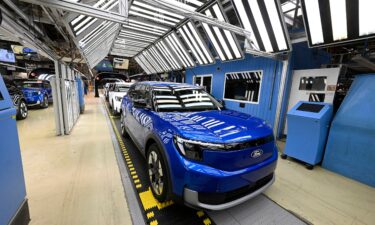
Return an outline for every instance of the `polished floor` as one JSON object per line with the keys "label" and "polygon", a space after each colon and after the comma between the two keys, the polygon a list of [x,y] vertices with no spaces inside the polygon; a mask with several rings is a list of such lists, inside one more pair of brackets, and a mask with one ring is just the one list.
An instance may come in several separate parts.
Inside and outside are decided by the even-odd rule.
{"label": "polished floor", "polygon": [[53,108],[31,110],[29,116],[25,121],[17,121],[27,190],[31,219],[31,224],[52,225],[98,225],[102,224],[113,225],[132,224],[115,156],[107,122],[102,107],[97,99],[90,97],[86,99],[86,110],[74,128],[71,135],[60,137],[55,136],[54,117]]}
{"label": "polished floor", "polygon": [[[31,218],[31,224],[53,225],[78,224],[131,224],[128,206],[117,163],[110,134],[110,125],[106,122],[105,115],[101,101],[91,95],[86,100],[86,112],[80,118],[73,130],[71,135],[62,137],[55,137],[53,107],[45,110],[36,110],[30,111],[29,118],[23,121],[18,121],[18,126]],[[293,161],[280,159],[276,170],[277,178],[275,184],[264,194],[281,206],[312,224],[375,224],[375,189],[318,167],[311,171],[307,170],[301,165]],[[246,214],[247,208],[242,205],[231,211],[240,210],[241,214]],[[132,201],[128,204],[137,204]],[[279,148],[283,148],[282,142]]]}

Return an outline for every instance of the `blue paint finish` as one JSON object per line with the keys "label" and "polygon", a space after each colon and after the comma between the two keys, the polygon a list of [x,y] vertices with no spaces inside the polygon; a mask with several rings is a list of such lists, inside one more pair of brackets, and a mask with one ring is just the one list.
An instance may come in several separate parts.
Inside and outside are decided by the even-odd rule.
{"label": "blue paint finish", "polygon": [[333,121],[328,140],[325,154],[323,162],[323,167],[330,170],[359,181],[369,185],[375,187],[375,116],[375,73],[368,75],[360,75],[356,77],[347,95],[339,109]]}
{"label": "blue paint finish", "polygon": [[1,75],[0,77],[0,91],[4,98],[4,100],[0,100],[0,174],[0,224],[8,224],[19,208],[26,197],[26,192],[22,165],[20,151],[16,121],[13,117],[16,115],[16,109],[12,107],[12,102],[3,82]]}
{"label": "blue paint finish", "polygon": [[[242,60],[227,62],[220,62],[218,59],[215,65],[199,66],[186,70],[186,82],[192,84],[194,75],[200,75],[211,74],[213,75],[212,86],[212,94],[218,99],[223,99],[225,73],[236,72],[258,70],[262,70],[263,74],[259,104],[246,103],[244,108],[239,107],[239,102],[229,100],[225,100],[226,106],[227,108],[249,114],[263,119],[273,126],[275,121],[275,116],[277,104],[277,98],[279,93],[279,89],[282,69],[282,62],[262,57],[254,57],[248,54],[246,54],[244,59]],[[275,85],[272,85],[273,81]],[[272,86],[274,87],[272,91]]]}
{"label": "blue paint finish", "polygon": [[[135,108],[131,97],[131,92],[122,99],[122,108],[121,123],[144,154],[146,150],[146,143],[152,138],[158,142],[161,149],[165,156],[171,176],[172,190],[175,195],[182,197],[186,187],[199,192],[221,193],[234,190],[242,187],[251,185],[274,172],[278,156],[272,129],[262,120],[244,113],[231,110],[216,110],[185,112],[156,112],[152,110],[143,108]],[[176,137],[196,142],[230,146],[237,143],[249,142],[267,137],[267,140],[256,146],[248,146],[233,151],[219,150],[194,144],[202,153],[202,159],[198,161],[190,158],[182,153],[177,146]],[[186,86],[184,84],[153,82],[143,82],[136,85],[145,84],[151,86],[164,86],[175,87]],[[260,155],[256,157],[251,156],[254,151],[262,151]],[[189,88],[196,88],[194,85]]]}
{"label": "blue paint finish", "polygon": [[80,113],[83,113],[85,109],[84,94],[85,89],[84,84],[82,80],[82,79],[77,77],[76,79],[78,92],[77,92],[78,94],[80,110]]}
{"label": "blue paint finish", "polygon": [[[313,165],[320,163],[323,157],[324,151],[329,130],[329,126],[332,118],[333,112],[332,104],[322,103],[316,103],[300,101],[289,111],[287,116],[288,120],[288,136],[284,152],[287,155]],[[309,112],[298,110],[301,105],[305,103],[324,106],[319,112]]]}

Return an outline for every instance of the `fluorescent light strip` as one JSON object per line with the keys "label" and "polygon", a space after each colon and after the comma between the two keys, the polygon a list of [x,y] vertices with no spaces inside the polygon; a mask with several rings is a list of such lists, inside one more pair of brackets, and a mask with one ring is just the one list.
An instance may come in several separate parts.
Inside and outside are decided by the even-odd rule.
{"label": "fluorescent light strip", "polygon": [[333,40],[336,41],[343,40],[348,38],[347,27],[346,3],[346,0],[329,0],[330,6],[331,20],[332,24],[332,28]]}
{"label": "fluorescent light strip", "polygon": [[121,30],[121,32],[119,33],[128,34],[139,36],[142,36],[148,38],[154,39],[158,38],[157,36],[147,35],[149,34],[144,34],[134,31],[125,30]]}
{"label": "fluorescent light strip", "polygon": [[180,19],[184,19],[185,17],[175,13],[161,9],[162,8],[157,8],[156,10],[155,6],[148,5],[144,3],[137,1],[133,1],[133,5],[137,5],[142,7],[145,8],[156,11],[160,13],[161,13],[175,17]]}
{"label": "fluorescent light strip", "polygon": [[155,39],[144,38],[144,37],[133,35],[128,35],[124,36],[123,34],[118,35],[121,37],[130,38],[136,39],[142,41],[150,43],[152,43]]}
{"label": "fluorescent light strip", "polygon": [[196,7],[193,7],[181,2],[173,0],[165,0],[168,2],[173,5],[177,6],[183,9],[190,11],[195,11],[196,9]]}
{"label": "fluorescent light strip", "polygon": [[141,55],[142,63],[149,69],[150,73],[157,73],[157,71],[153,67],[147,60],[143,55]]}
{"label": "fluorescent light strip", "polygon": [[[247,30],[252,34],[254,34],[251,24],[243,4],[242,1],[243,0],[233,0],[237,10],[239,14],[239,16],[244,27]],[[251,35],[251,41],[254,43],[248,43],[254,45],[253,48],[254,46],[256,50],[260,50],[259,45],[254,35]]]}
{"label": "fluorescent light strip", "polygon": [[144,32],[157,35],[160,36],[164,34],[164,32],[160,31],[149,30],[149,29],[144,27],[128,26],[122,26],[128,29],[133,30]]}
{"label": "fluorescent light strip", "polygon": [[166,56],[163,57],[162,53],[161,55],[160,53],[156,46],[154,45],[152,48],[157,56],[157,58],[158,56],[165,65],[168,71],[173,70],[173,68],[172,67],[166,59]]}
{"label": "fluorescent light strip", "polygon": [[313,45],[318,44],[324,43],[324,39],[322,27],[322,23],[320,15],[319,0],[307,0],[309,1],[305,1],[305,5],[307,17],[308,19],[308,23],[310,30],[311,41]]}
{"label": "fluorescent light strip", "polygon": [[[223,37],[221,33],[219,28],[217,26],[213,26],[214,31],[219,40],[219,41],[225,52],[228,59],[232,60],[233,58],[233,57]],[[206,15],[213,18],[213,17],[210,11],[208,9],[206,12]],[[215,7],[214,8],[214,10],[216,14],[218,13],[215,11]],[[218,9],[220,14],[220,11],[217,7],[217,11]],[[215,6],[219,6],[217,4]]]}
{"label": "fluorescent light strip", "polygon": [[163,58],[161,58],[159,54],[155,51],[154,46],[152,46],[149,50],[149,51],[161,66],[163,67],[164,71],[168,71],[170,70],[169,66],[165,61]]}
{"label": "fluorescent light strip", "polygon": [[159,43],[163,49],[167,52],[170,57],[174,62],[174,65],[175,63],[177,69],[180,69],[181,67],[180,61],[179,63],[176,59],[175,59],[173,55],[169,49],[166,45],[162,39]]}
{"label": "fluorescent light strip", "polygon": [[211,31],[210,27],[205,23],[202,23],[202,24],[208,35],[215,48],[216,49],[219,56],[221,60],[225,61],[226,59],[216,39]]}
{"label": "fluorescent light strip", "polygon": [[[179,30],[179,31],[187,44],[190,49],[193,53],[193,54],[197,60],[198,60],[199,64],[207,64],[207,60],[203,59],[206,61],[204,63],[198,54],[196,50],[196,48],[199,48],[195,42],[194,41],[194,46],[191,43],[189,39],[185,33],[184,30],[185,30],[187,34],[188,34],[191,39],[193,39],[189,31],[188,31],[186,26],[183,26],[183,30],[181,27]],[[193,47],[195,46],[195,48]]]}
{"label": "fluorescent light strip", "polygon": [[189,23],[188,21],[188,25],[197,41],[198,41],[199,46],[200,46],[204,53],[210,63],[213,63],[213,60],[206,47],[203,43],[202,39],[199,36],[195,28],[190,21]]}
{"label": "fluorescent light strip", "polygon": [[248,0],[249,2],[250,7],[256,23],[261,37],[265,48],[266,52],[272,52],[274,51],[268,35],[267,30],[265,26],[264,20],[263,20],[257,0]]}
{"label": "fluorescent light strip", "polygon": [[283,30],[278,12],[276,6],[277,8],[275,1],[273,0],[265,0],[265,4],[271,23],[275,36],[279,51],[280,50],[286,50],[288,49],[287,44],[285,40],[285,36]]}
{"label": "fluorescent light strip", "polygon": [[166,52],[161,48],[159,43],[156,43],[155,45],[156,49],[160,51],[161,53],[165,58],[168,63],[172,68],[173,69],[175,69],[175,65],[173,63],[170,59],[168,54],[166,54]]}
{"label": "fluorescent light strip", "polygon": [[140,58],[141,58],[143,63],[147,66],[152,73],[157,73],[156,68],[155,69],[149,61],[148,61],[144,55],[144,53],[141,53]]}
{"label": "fluorescent light strip", "polygon": [[171,64],[174,69],[179,69],[182,67],[179,64],[168,49],[165,47],[163,47],[163,45],[160,41],[158,44],[159,50],[161,50],[168,58]]}
{"label": "fluorescent light strip", "polygon": [[366,36],[375,33],[374,18],[375,1],[373,0],[359,0],[359,35],[362,36]]}
{"label": "fluorescent light strip", "polygon": [[156,29],[164,31],[168,31],[169,29],[165,27],[157,26],[153,24],[149,24],[145,22],[138,21],[133,19],[129,19],[129,22],[132,22],[128,24],[136,24],[145,26]]}
{"label": "fluorescent light strip", "polygon": [[156,27],[148,27],[144,25],[134,24],[136,23],[132,23],[130,24],[122,27],[126,27],[133,28],[131,27],[139,28],[143,29],[141,30],[145,29],[149,31],[151,31],[157,33],[161,35],[165,33],[167,31],[157,29]]}
{"label": "fluorescent light strip", "polygon": [[194,64],[191,58],[188,54],[186,50],[182,45],[178,39],[177,38],[176,34],[174,33],[172,33],[172,36],[175,41],[185,56],[188,60],[188,64],[192,66],[194,65]]}
{"label": "fluorescent light strip", "polygon": [[133,5],[131,8],[131,12],[132,11],[136,10],[135,11],[144,13],[155,17],[160,18],[164,20],[166,20],[177,23],[181,21],[178,19],[177,19],[163,15],[164,14],[157,13],[147,10],[143,9]]}
{"label": "fluorescent light strip", "polygon": [[144,71],[148,74],[151,74],[150,70],[144,65],[138,57],[133,58],[135,59],[135,60],[138,64],[139,65],[141,66]]}
{"label": "fluorescent light strip", "polygon": [[145,50],[144,53],[144,54],[147,58],[152,64],[156,68],[157,72],[164,72],[164,70],[160,65],[153,57],[150,53],[149,50]]}
{"label": "fluorescent light strip", "polygon": [[188,67],[184,59],[183,60],[183,56],[182,54],[178,48],[175,44],[170,37],[169,35],[166,39],[165,39],[170,46],[172,50],[173,51],[174,51],[177,56],[184,67]]}
{"label": "fluorescent light strip", "polygon": [[161,19],[154,17],[142,14],[142,13],[135,12],[130,10],[129,13],[131,15],[139,16],[144,18],[149,19],[153,21],[156,21],[163,24],[167,24],[171,26],[175,26],[177,24],[175,23],[169,22],[162,19]]}
{"label": "fluorescent light strip", "polygon": [[[227,30],[223,30],[235,55],[236,58],[241,58],[242,56],[234,39],[232,33]],[[217,4],[213,6],[214,11],[219,21],[221,21],[226,22],[226,21],[221,10]]]}

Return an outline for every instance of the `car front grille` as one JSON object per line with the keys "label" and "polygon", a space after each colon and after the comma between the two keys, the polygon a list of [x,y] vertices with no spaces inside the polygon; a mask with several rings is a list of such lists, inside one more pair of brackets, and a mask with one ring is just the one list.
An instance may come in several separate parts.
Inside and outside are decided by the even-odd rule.
{"label": "car front grille", "polygon": [[275,173],[271,173],[271,174],[259,180],[253,184],[251,185],[240,188],[234,190],[229,192],[219,193],[199,193],[198,196],[199,202],[207,204],[214,205],[223,204],[237,199],[245,196],[261,188],[271,181]]}

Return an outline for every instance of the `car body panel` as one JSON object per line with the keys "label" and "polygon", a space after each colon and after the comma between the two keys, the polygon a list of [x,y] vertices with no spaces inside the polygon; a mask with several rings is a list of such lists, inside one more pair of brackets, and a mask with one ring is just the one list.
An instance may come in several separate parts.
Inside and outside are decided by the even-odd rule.
{"label": "car body panel", "polygon": [[[129,95],[125,95],[122,101],[122,122],[131,137],[144,155],[146,151],[146,144],[151,138],[157,142],[165,157],[171,180],[173,194],[177,196],[184,196],[184,188],[203,193],[222,193],[232,191],[245,186],[253,185],[260,179],[274,173],[278,157],[276,144],[273,138],[272,129],[263,120],[246,114],[231,110],[215,110],[192,112],[156,112],[149,108],[136,108]],[[256,145],[237,150],[221,150],[203,149],[203,160],[199,161],[188,159],[182,154],[176,145],[174,138],[179,137],[186,139],[203,142],[218,143],[227,145],[235,143],[245,143],[271,136],[272,140],[265,143],[260,142]],[[171,86],[177,86],[186,84],[147,82],[140,82],[147,86],[160,85]]]}
{"label": "car body panel", "polygon": [[22,90],[25,96],[26,102],[29,105],[37,105],[41,104],[44,100],[44,96],[48,96],[48,101],[51,102],[53,101],[52,93],[52,89],[50,83],[47,81],[37,81],[32,80],[34,81],[23,81],[22,84]]}

